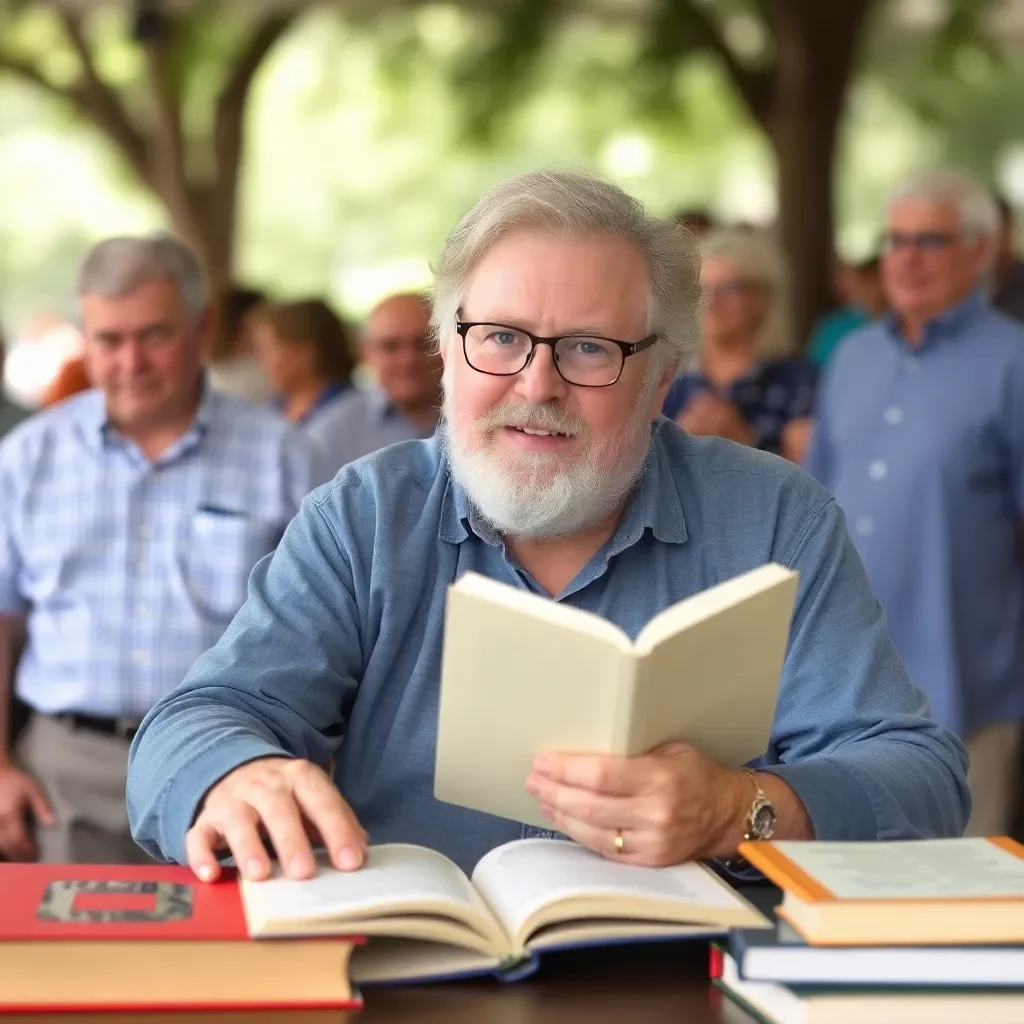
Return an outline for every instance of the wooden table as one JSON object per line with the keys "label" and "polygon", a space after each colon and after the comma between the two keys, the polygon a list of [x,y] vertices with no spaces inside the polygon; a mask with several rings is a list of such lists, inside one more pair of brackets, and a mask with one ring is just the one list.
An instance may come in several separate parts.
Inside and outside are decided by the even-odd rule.
{"label": "wooden table", "polygon": [[635,1021],[653,1024],[753,1024],[753,1019],[712,989],[707,977],[707,947],[705,943],[689,942],[550,955],[539,973],[529,980],[509,985],[490,980],[403,988],[373,989],[365,991],[365,1008],[360,1014],[324,1011],[301,1013],[148,1014],[2,1017],[0,1024],[67,1024],[87,1021],[91,1024],[337,1024],[394,1024],[411,1021],[433,1024],[622,1024]]}

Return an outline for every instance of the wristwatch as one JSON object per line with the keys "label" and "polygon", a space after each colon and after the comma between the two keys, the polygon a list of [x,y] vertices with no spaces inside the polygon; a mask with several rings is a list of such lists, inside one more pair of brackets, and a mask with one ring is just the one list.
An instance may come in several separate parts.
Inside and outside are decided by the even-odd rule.
{"label": "wristwatch", "polygon": [[755,797],[745,820],[745,832],[743,837],[744,841],[762,841],[771,839],[775,833],[777,818],[775,808],[762,789],[754,772],[749,769],[743,769],[753,784],[755,792]]}

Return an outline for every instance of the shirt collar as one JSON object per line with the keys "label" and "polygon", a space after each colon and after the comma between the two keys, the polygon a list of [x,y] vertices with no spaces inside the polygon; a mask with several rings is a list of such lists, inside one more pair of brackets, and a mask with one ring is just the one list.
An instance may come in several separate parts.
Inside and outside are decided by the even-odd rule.
{"label": "shirt collar", "polygon": [[[79,410],[80,422],[85,440],[94,451],[100,451],[113,440],[116,432],[109,420],[103,392],[97,388],[92,388],[81,395]],[[201,393],[200,402],[193,422],[161,461],[181,453],[201,441],[206,434],[215,416],[219,403],[219,396],[204,374],[201,383]]]}
{"label": "shirt collar", "polygon": [[[685,543],[687,535],[681,500],[665,449],[663,437],[670,424],[663,416],[652,427],[651,445],[646,462],[613,537],[606,546],[605,555],[610,558],[638,542],[648,528],[657,540],[666,543]],[[501,543],[501,539],[476,511],[463,487],[455,481],[448,470],[448,479],[440,510],[439,539],[457,544],[466,540],[471,532],[495,547]],[[439,436],[447,428],[438,427]]]}
{"label": "shirt collar", "polygon": [[[922,348],[938,341],[957,337],[969,323],[988,307],[988,302],[984,289],[980,287],[973,290],[960,302],[933,318],[926,323]],[[907,344],[900,327],[899,316],[891,311],[884,316],[883,320],[891,336],[902,344]]]}

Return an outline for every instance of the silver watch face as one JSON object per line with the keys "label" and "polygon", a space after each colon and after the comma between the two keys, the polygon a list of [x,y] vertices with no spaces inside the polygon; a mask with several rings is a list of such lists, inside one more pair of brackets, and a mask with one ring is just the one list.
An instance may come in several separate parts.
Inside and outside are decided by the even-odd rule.
{"label": "silver watch face", "polygon": [[776,815],[773,806],[767,802],[762,802],[755,808],[751,817],[751,831],[753,835],[762,840],[770,839],[774,835],[776,824]]}

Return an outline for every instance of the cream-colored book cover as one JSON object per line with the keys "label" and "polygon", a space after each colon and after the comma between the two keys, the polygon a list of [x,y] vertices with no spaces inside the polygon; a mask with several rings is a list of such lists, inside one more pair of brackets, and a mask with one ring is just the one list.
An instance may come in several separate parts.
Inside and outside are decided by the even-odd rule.
{"label": "cream-colored book cover", "polygon": [[435,780],[437,799],[542,827],[551,827],[524,786],[534,757],[545,752],[582,752],[634,756],[672,740],[689,741],[722,765],[738,766],[764,753],[768,745],[797,587],[797,573],[770,563],[675,604],[650,620],[633,643],[619,627],[600,617],[469,572],[449,588],[445,626]]}

